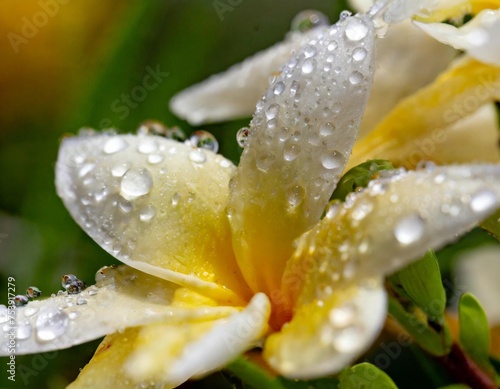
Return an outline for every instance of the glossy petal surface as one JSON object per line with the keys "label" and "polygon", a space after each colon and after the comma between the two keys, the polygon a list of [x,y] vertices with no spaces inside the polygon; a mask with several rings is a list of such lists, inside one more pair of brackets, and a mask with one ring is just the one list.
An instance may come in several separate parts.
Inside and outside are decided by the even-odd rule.
{"label": "glossy petal surface", "polygon": [[[77,295],[64,293],[48,299],[30,302],[27,306],[16,308],[16,318],[17,354],[36,353],[66,348],[96,339],[125,328],[155,322],[182,323],[186,321],[194,321],[215,319],[227,316],[235,312],[235,307],[216,307],[213,301],[204,300],[201,304],[186,305],[182,298],[184,288],[169,282],[125,266],[113,269],[113,281],[102,287],[91,286]],[[1,335],[1,355],[8,355],[7,345],[9,340],[9,331],[3,331]]]}
{"label": "glossy petal surface", "polygon": [[[357,16],[348,18],[329,28],[316,28],[316,36],[283,66],[281,71],[257,106],[256,112],[250,126],[250,133],[236,175],[231,183],[231,195],[229,213],[233,236],[233,246],[241,269],[253,290],[270,292],[279,288],[281,276],[286,261],[292,253],[292,241],[317,222],[345,166],[355,139],[373,77],[373,52],[374,30],[370,18]],[[352,55],[358,49],[364,53],[362,60],[356,60]]]}
{"label": "glossy petal surface", "polygon": [[267,329],[267,322],[270,312],[270,303],[265,295],[259,294],[253,298],[245,309],[222,320],[193,322],[181,326],[161,323],[127,330],[122,334],[108,336],[103,342],[91,361],[84,369],[71,388],[90,388],[96,382],[103,383],[102,388],[115,388],[117,381],[135,385],[162,385],[166,388],[173,388],[192,377],[206,374],[215,369],[221,368],[241,353],[256,345]]}
{"label": "glossy petal surface", "polygon": [[64,139],[60,149],[56,174],[57,190],[74,219],[95,241],[111,254],[123,262],[140,270],[195,289],[213,297],[230,302],[239,300],[233,292],[246,294],[230,245],[231,237],[225,210],[228,198],[228,182],[235,169],[231,162],[216,154],[156,136],[110,135],[103,134]]}

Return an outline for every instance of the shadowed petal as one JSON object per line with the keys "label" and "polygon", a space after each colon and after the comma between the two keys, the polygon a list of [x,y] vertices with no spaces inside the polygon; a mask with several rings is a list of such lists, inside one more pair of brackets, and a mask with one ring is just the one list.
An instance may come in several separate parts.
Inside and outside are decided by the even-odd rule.
{"label": "shadowed petal", "polygon": [[216,154],[157,136],[144,136],[99,134],[64,139],[60,149],[56,172],[56,182],[58,193],[75,220],[94,240],[113,256],[134,268],[195,289],[213,297],[230,302],[239,300],[234,293],[246,294],[229,242],[231,237],[225,210],[228,198],[228,182],[235,169],[231,162]]}
{"label": "shadowed petal", "polygon": [[[251,124],[249,136],[235,176],[231,184],[231,197],[228,211],[233,234],[233,244],[240,267],[254,291],[271,291],[279,288],[280,280],[285,263],[292,253],[292,241],[317,222],[345,166],[355,139],[373,77],[373,57],[374,29],[370,19],[361,15],[348,18],[329,28],[314,29],[317,35],[283,66],[279,75],[259,102]],[[363,54],[359,57],[352,56],[356,50]]]}
{"label": "shadowed petal", "polygon": [[134,388],[141,387],[135,385],[159,385],[166,388],[173,388],[192,377],[199,377],[224,366],[241,353],[255,346],[267,330],[267,322],[270,311],[270,302],[264,294],[257,294],[245,309],[222,320],[185,323],[183,326],[160,323],[128,330],[122,334],[109,335],[103,342],[93,358],[70,388],[95,388],[97,383],[101,389],[116,388],[118,383],[124,383]]}
{"label": "shadowed petal", "polygon": [[[99,288],[92,286],[77,295],[65,294],[43,300],[30,302],[27,306],[16,308],[16,324],[17,330],[16,355],[35,353],[67,348],[102,337],[106,335],[128,327],[157,322],[180,323],[187,321],[211,320],[227,316],[235,312],[237,308],[227,307],[215,307],[215,302],[204,299],[201,304],[186,304],[182,287],[131,268],[125,265],[108,272],[108,285]],[[8,355],[9,331],[1,333],[1,355]],[[195,302],[191,297],[190,302]]]}
{"label": "shadowed petal", "polygon": [[460,28],[444,23],[429,23],[414,22],[418,27],[437,40],[445,44],[447,44],[457,49],[466,51],[468,55],[482,62],[500,66],[500,41],[498,38],[500,35],[500,11],[484,10],[475,17],[471,21]]}
{"label": "shadowed petal", "polygon": [[335,290],[331,296],[323,300],[318,300],[299,307],[296,312],[291,322],[285,325],[280,332],[272,334],[267,340],[264,347],[264,357],[271,366],[281,374],[289,378],[298,379],[310,379],[336,373],[352,362],[364,352],[373,342],[383,325],[386,315],[387,307],[386,294],[380,279],[380,282],[341,290]]}

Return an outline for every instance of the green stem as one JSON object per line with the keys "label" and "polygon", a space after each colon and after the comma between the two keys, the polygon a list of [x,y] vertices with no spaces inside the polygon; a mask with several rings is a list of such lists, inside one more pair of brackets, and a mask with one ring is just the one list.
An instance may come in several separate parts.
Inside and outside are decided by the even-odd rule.
{"label": "green stem", "polygon": [[256,364],[251,362],[245,356],[241,356],[226,366],[225,370],[237,377],[242,381],[255,389],[284,389],[284,386],[279,381],[279,380],[271,376]]}

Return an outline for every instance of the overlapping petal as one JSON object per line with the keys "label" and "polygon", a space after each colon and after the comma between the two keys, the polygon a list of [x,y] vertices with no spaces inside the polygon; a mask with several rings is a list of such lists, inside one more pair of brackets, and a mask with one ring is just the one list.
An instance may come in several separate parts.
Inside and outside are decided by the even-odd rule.
{"label": "overlapping petal", "polygon": [[[99,288],[93,286],[78,294],[71,295],[66,293],[44,300],[31,302],[26,306],[16,308],[16,324],[11,326],[16,334],[16,354],[37,353],[67,348],[102,337],[108,334],[134,326],[158,322],[177,324],[192,321],[210,320],[222,318],[237,312],[236,308],[216,306],[216,301],[200,297],[200,301],[196,303],[192,296],[187,302],[185,296],[185,288],[126,266],[122,266],[108,271],[108,279],[105,286]],[[1,355],[8,355],[9,331],[4,331],[1,336]]]}
{"label": "overlapping petal", "polygon": [[232,181],[229,214],[233,237],[233,245],[238,263],[247,281],[254,291],[272,291],[279,288],[281,276],[286,261],[292,253],[292,241],[317,222],[346,164],[357,133],[370,88],[373,75],[373,62],[374,28],[370,18],[362,16],[356,16],[342,21],[329,28],[317,28],[315,37],[285,64],[263,97],[257,104],[257,109],[250,126],[248,138],[236,173]]}
{"label": "overlapping petal", "polygon": [[99,244],[108,252],[125,263],[140,270],[194,289],[223,301],[232,302],[242,302],[238,296],[248,296],[248,291],[243,289],[243,283],[230,245],[231,237],[225,210],[228,199],[228,182],[234,171],[232,163],[219,155],[157,136],[110,135],[102,134],[64,139],[60,149],[56,174],[56,183],[59,195],[77,223]]}
{"label": "overlapping petal", "polygon": [[255,346],[267,330],[267,323],[270,312],[270,302],[264,294],[257,294],[245,309],[222,320],[193,322],[181,326],[162,323],[129,329],[123,333],[107,336],[90,362],[70,388],[94,388],[97,381],[102,389],[115,388],[120,384],[126,388],[157,386],[172,388],[192,377],[206,374],[213,370],[221,368],[243,352]]}
{"label": "overlapping petal", "polygon": [[424,23],[416,21],[414,23],[425,32],[437,40],[443,43],[451,46],[457,49],[466,51],[468,55],[482,62],[500,66],[500,42],[498,38],[500,35],[500,10],[484,10],[477,15],[469,22],[459,28],[445,23]]}

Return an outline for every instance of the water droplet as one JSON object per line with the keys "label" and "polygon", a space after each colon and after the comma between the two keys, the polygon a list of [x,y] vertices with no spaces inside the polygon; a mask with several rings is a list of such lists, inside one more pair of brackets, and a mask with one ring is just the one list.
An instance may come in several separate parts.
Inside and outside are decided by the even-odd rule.
{"label": "water droplet", "polygon": [[495,206],[496,202],[496,195],[491,191],[486,189],[478,192],[472,195],[470,204],[471,208],[474,212],[482,212],[487,211],[491,209]]}
{"label": "water droplet", "polygon": [[148,194],[151,189],[153,182],[151,175],[147,169],[139,168],[132,168],[126,172],[121,181],[120,186],[120,194],[127,200],[132,200],[144,195]]}
{"label": "water droplet", "polygon": [[270,119],[267,123],[267,128],[271,130],[275,128],[276,128],[277,124],[277,120],[275,119]]}
{"label": "water droplet", "polygon": [[186,136],[182,130],[178,127],[171,127],[173,128],[168,128],[166,134],[166,138],[174,140],[179,142],[183,142],[186,138]]}
{"label": "water droplet", "polygon": [[305,191],[303,187],[299,185],[294,185],[287,193],[287,199],[289,204],[293,207],[300,205],[303,201],[305,197]]}
{"label": "water droplet", "polygon": [[173,207],[177,206],[181,198],[181,194],[179,192],[175,192],[172,197],[172,198],[171,202]]}
{"label": "water droplet", "polygon": [[327,50],[330,51],[334,51],[338,46],[337,42],[336,41],[332,41],[327,47]]}
{"label": "water droplet", "polygon": [[259,170],[266,172],[270,168],[273,163],[275,158],[274,155],[268,153],[260,156],[256,159],[256,165]]}
{"label": "water droplet", "polygon": [[335,128],[333,124],[329,122],[328,122],[326,123],[325,123],[321,126],[319,131],[321,136],[328,136],[333,134],[335,130]]}
{"label": "water droplet", "polygon": [[248,138],[250,129],[247,127],[242,127],[237,133],[236,137],[238,145],[242,148],[244,148]]}
{"label": "water droplet", "polygon": [[61,284],[65,290],[66,289],[67,289],[69,285],[73,282],[78,280],[77,276],[73,274],[66,274],[61,277]]}
{"label": "water droplet", "polygon": [[157,153],[149,155],[147,159],[149,163],[154,165],[155,164],[161,163],[164,159],[164,158],[163,154],[159,153]]}
{"label": "water droplet", "polygon": [[337,308],[332,309],[329,314],[329,320],[332,326],[338,328],[344,328],[350,326],[356,318],[356,307],[351,303],[347,303],[342,306]]}
{"label": "water droplet", "polygon": [[27,296],[23,295],[17,295],[13,298],[15,306],[19,307],[28,304],[29,300]]}
{"label": "water droplet", "polygon": [[282,82],[280,81],[276,83],[273,89],[273,91],[274,95],[278,95],[282,94],[285,89],[285,84]]}
{"label": "water droplet", "polygon": [[156,211],[154,207],[150,205],[140,211],[140,213],[139,217],[142,222],[147,222],[151,221],[154,217],[156,213]]}
{"label": "water droplet", "polygon": [[133,204],[130,201],[123,199],[120,201],[119,202],[119,207],[122,212],[127,213],[131,212],[134,208]]}
{"label": "water droplet", "polygon": [[291,96],[295,96],[297,93],[299,89],[299,85],[298,81],[294,80],[291,85],[290,88],[290,94]]}
{"label": "water droplet", "polygon": [[348,39],[352,41],[359,41],[365,38],[368,34],[369,29],[365,22],[358,18],[355,17],[348,21],[345,30],[345,34]]}
{"label": "water droplet", "polygon": [[95,277],[96,286],[100,288],[107,285],[111,285],[114,284],[114,280],[116,272],[116,266],[114,265],[112,266],[105,266],[101,268],[96,272]]}
{"label": "water droplet", "polygon": [[351,218],[358,221],[363,219],[372,211],[373,207],[373,205],[371,201],[361,201],[356,204],[352,210],[351,214]]}
{"label": "water droplet", "polygon": [[80,168],[79,173],[78,172],[80,178],[83,177],[89,173],[95,168],[96,164],[94,163],[86,163]]}
{"label": "water droplet", "polygon": [[297,144],[288,144],[284,149],[284,159],[289,162],[294,160],[295,159],[296,159],[300,152],[300,146]]}
{"label": "water droplet", "polygon": [[122,162],[118,164],[111,168],[111,172],[114,177],[122,177],[126,172],[129,168],[130,166],[128,162]]}
{"label": "water droplet", "polygon": [[419,240],[423,236],[425,227],[425,223],[421,216],[417,214],[412,215],[408,216],[399,221],[394,230],[394,234],[396,238],[401,244],[406,245],[411,244]]}
{"label": "water droplet", "polygon": [[293,19],[291,25],[291,30],[303,32],[311,30],[313,28],[320,26],[326,26],[330,24],[328,17],[322,13],[318,11],[312,10],[304,10],[297,14]]}
{"label": "water droplet", "polygon": [[353,50],[352,57],[355,61],[361,61],[365,59],[367,54],[367,52],[364,48],[360,47],[359,47]]}
{"label": "water droplet", "polygon": [[67,285],[66,289],[69,295],[70,294],[78,294],[82,292],[86,287],[86,284],[82,281],[78,279],[76,280],[71,282]]}
{"label": "water droplet", "polygon": [[137,148],[140,153],[145,154],[149,154],[154,153],[158,150],[158,146],[156,141],[154,139],[147,137],[143,138],[145,139],[141,139]]}
{"label": "water droplet", "polygon": [[167,131],[167,127],[162,123],[160,121],[154,120],[147,120],[140,123],[137,133],[139,135],[149,135],[166,136]]}
{"label": "water droplet", "polygon": [[206,162],[207,157],[206,156],[203,151],[199,150],[194,150],[189,153],[189,159],[193,162],[202,164],[202,163]]}
{"label": "water droplet", "polygon": [[79,297],[76,302],[77,305],[82,305],[87,304],[87,300],[81,297]]}
{"label": "water droplet", "polygon": [[79,312],[75,311],[73,311],[68,313],[68,316],[70,320],[74,320],[79,316]]}
{"label": "water droplet", "polygon": [[265,114],[267,119],[270,120],[276,118],[279,112],[280,107],[279,106],[278,104],[274,104],[270,105]]}
{"label": "water droplet", "polygon": [[68,316],[65,312],[56,308],[46,308],[39,313],[36,319],[35,325],[36,335],[38,340],[44,342],[53,340],[61,336],[65,333],[69,321]]}
{"label": "water droplet", "polygon": [[103,149],[104,153],[109,154],[113,154],[123,150],[127,148],[128,144],[124,138],[117,136],[109,138],[104,145]]}
{"label": "water droplet", "polygon": [[17,339],[22,340],[27,339],[31,336],[32,332],[32,328],[31,324],[27,321],[25,322],[17,323],[17,328],[16,335]]}
{"label": "water droplet", "polygon": [[0,323],[4,323],[8,321],[9,319],[8,310],[6,306],[4,305],[0,305]]}
{"label": "water droplet", "polygon": [[340,20],[344,20],[351,16],[352,16],[352,12],[351,12],[347,10],[343,10],[340,14],[339,16]]}
{"label": "water droplet", "polygon": [[364,76],[360,72],[356,71],[353,71],[349,76],[349,82],[353,85],[355,85],[359,83],[363,80]]}
{"label": "water droplet", "polygon": [[337,199],[333,199],[335,200],[330,201],[325,209],[325,218],[332,220],[338,213],[340,211],[342,202]]}
{"label": "water droplet", "polygon": [[30,286],[27,290],[26,293],[27,297],[33,299],[38,297],[41,296],[42,293],[40,289],[34,286]]}
{"label": "water droplet", "polygon": [[359,328],[355,326],[351,326],[346,328],[339,331],[334,334],[334,338],[332,342],[333,347],[342,353],[350,353],[354,352],[364,345],[363,338],[361,332]]}
{"label": "water droplet", "polygon": [[189,140],[193,147],[201,148],[207,150],[217,153],[219,146],[218,142],[214,136],[210,132],[202,130],[199,130],[192,133]]}
{"label": "water droplet", "polygon": [[321,158],[321,162],[324,168],[329,169],[335,169],[341,167],[344,161],[343,160],[343,156],[339,153],[335,151],[331,151],[333,152],[327,152],[323,154]]}
{"label": "water droplet", "polygon": [[38,312],[38,308],[30,306],[27,306],[24,311],[25,318],[26,317],[30,317],[34,315],[34,314]]}
{"label": "water droplet", "polygon": [[313,72],[315,69],[317,64],[315,59],[309,58],[305,60],[304,61],[301,68],[303,73],[305,74],[309,74]]}
{"label": "water droplet", "polygon": [[311,45],[306,45],[303,49],[304,54],[306,58],[309,58],[314,57],[317,53],[317,48]]}

